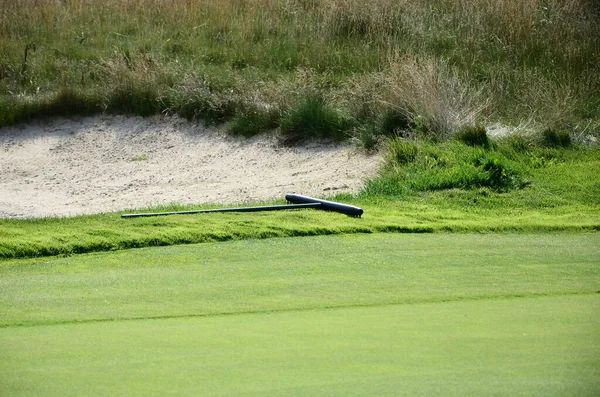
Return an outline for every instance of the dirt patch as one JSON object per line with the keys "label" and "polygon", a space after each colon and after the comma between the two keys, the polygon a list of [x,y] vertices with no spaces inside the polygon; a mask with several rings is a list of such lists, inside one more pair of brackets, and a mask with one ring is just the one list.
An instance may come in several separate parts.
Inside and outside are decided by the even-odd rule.
{"label": "dirt patch", "polygon": [[366,178],[376,172],[380,163],[380,156],[369,156],[351,146],[312,144],[296,148],[280,147],[272,136],[246,139],[227,136],[215,129],[178,119],[164,118],[135,118],[101,116],[81,119],[58,119],[47,122],[38,122],[0,130],[0,218],[14,218],[68,216],[126,210],[176,203],[183,204],[221,203],[232,204],[283,197],[288,192],[324,197],[342,192],[357,192]]}

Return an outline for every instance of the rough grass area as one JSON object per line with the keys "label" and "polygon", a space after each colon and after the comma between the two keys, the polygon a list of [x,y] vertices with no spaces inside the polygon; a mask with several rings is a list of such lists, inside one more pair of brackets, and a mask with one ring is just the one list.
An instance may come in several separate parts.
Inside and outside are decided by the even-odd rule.
{"label": "rough grass area", "polygon": [[[0,126],[45,116],[107,112],[144,115],[168,113],[215,122],[232,121],[235,133],[252,134],[279,126],[309,136],[320,130],[335,139],[352,136],[369,144],[378,137],[410,125],[411,133],[439,138],[476,123],[502,122],[541,132],[550,129],[579,138],[600,133],[600,69],[600,12],[596,2],[588,0],[462,1],[425,0],[411,1],[381,0],[370,1],[302,0],[219,0],[191,1],[117,0],[108,1],[0,0]],[[306,98],[320,98],[321,124],[303,122],[300,114],[315,113],[315,103],[307,103]],[[403,121],[397,125],[398,118],[387,118],[392,113],[402,115]],[[245,118],[252,125],[246,128],[240,124]]]}
{"label": "rough grass area", "polygon": [[0,394],[13,396],[46,395],[110,395],[133,394],[156,395],[309,395],[432,395],[443,389],[445,395],[565,395],[594,396],[599,391],[600,345],[599,322],[600,258],[597,252],[599,233],[582,234],[450,234],[416,235],[383,234],[258,240],[143,249],[60,258],[0,261]]}
{"label": "rough grass area", "polygon": [[[600,164],[600,152],[597,146],[589,148],[580,147],[568,149],[549,145],[541,147],[518,136],[507,137],[494,141],[490,140],[484,132],[478,132],[476,138],[459,135],[454,140],[438,143],[427,141],[396,138],[387,141],[385,151],[386,161],[380,175],[367,182],[363,193],[367,195],[400,196],[417,192],[440,191],[454,189],[473,191],[479,189],[483,196],[490,192],[512,192],[517,196],[529,186],[535,190],[542,186],[548,190],[556,192],[557,198],[573,200],[597,205],[598,181],[595,170]],[[589,166],[589,172],[583,169]]]}

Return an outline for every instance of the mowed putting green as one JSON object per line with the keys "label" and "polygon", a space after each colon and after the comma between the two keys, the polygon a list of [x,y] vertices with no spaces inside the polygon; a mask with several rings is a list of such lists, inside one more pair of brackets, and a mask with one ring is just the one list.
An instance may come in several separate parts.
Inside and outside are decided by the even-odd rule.
{"label": "mowed putting green", "polygon": [[0,396],[64,395],[525,395],[596,396],[600,391],[600,234],[439,234],[417,235],[387,234],[332,236],[245,241],[145,249],[67,257],[0,262]]}

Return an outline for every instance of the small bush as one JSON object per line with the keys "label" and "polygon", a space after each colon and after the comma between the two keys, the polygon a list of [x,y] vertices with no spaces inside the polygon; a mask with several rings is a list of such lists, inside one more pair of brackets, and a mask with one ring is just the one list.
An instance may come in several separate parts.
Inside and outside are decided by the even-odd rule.
{"label": "small bush", "polygon": [[417,157],[419,151],[417,147],[414,143],[400,139],[393,139],[388,142],[387,148],[387,158],[389,162],[395,165],[403,165],[411,163],[415,161]]}
{"label": "small bush", "polygon": [[353,130],[352,137],[353,141],[363,148],[368,151],[372,151],[376,149],[380,145],[381,139],[376,127],[372,124],[365,124],[357,126]]}
{"label": "small bush", "polygon": [[456,134],[456,138],[466,144],[470,146],[478,146],[486,148],[490,148],[491,142],[488,136],[484,127],[480,126],[475,127],[471,126],[465,126],[460,129]]}
{"label": "small bush", "polygon": [[414,129],[416,127],[409,114],[409,112],[404,111],[401,109],[389,109],[382,114],[380,121],[380,129],[382,134],[387,136],[402,135],[402,132]]}
{"label": "small bush", "polygon": [[498,158],[488,157],[483,157],[475,161],[475,165],[480,169],[480,177],[477,182],[480,187],[488,187],[497,190],[507,190],[513,188],[523,188],[526,184],[519,172],[516,171],[509,166],[502,160]]}
{"label": "small bush", "polygon": [[547,129],[542,132],[542,145],[549,147],[561,147],[566,148],[570,146],[572,142],[570,134],[568,132],[551,129]]}
{"label": "small bush", "polygon": [[107,110],[112,112],[119,113],[132,114],[142,116],[149,116],[158,113],[163,110],[159,98],[158,90],[153,85],[142,82],[127,82],[116,87],[109,95],[107,106]]}
{"label": "small bush", "polygon": [[328,106],[322,98],[318,97],[310,97],[296,108],[286,113],[280,121],[280,126],[283,137],[282,142],[285,144],[295,144],[307,139],[313,138],[322,139],[330,139],[336,141],[340,141],[346,138],[353,124],[349,119],[342,116],[334,109]]}
{"label": "small bush", "polygon": [[247,110],[236,115],[228,127],[228,130],[231,134],[249,137],[256,135],[260,133],[277,127],[279,119],[279,113],[275,110],[264,110],[250,109],[252,110]]}

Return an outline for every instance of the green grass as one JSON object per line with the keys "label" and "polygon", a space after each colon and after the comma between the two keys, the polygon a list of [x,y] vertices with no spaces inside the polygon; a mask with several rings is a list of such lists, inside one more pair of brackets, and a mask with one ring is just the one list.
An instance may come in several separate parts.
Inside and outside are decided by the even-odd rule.
{"label": "green grass", "polygon": [[412,235],[382,234],[258,240],[156,248],[58,258],[0,261],[0,347],[0,394],[16,395],[112,395],[119,394],[172,395],[431,395],[443,389],[445,395],[594,395],[598,393],[600,337],[598,319],[600,280],[599,234],[452,234]]}
{"label": "green grass", "polygon": [[247,109],[247,110],[238,112],[238,113],[229,124],[227,127],[228,132],[234,135],[239,135],[249,137],[262,133],[266,130],[270,130],[276,128],[279,122],[279,115],[276,109],[275,110],[263,109]]}
{"label": "green grass", "polygon": [[[484,200],[492,193],[505,193],[504,200],[513,201],[511,205],[527,209],[562,206],[568,202],[598,206],[599,180],[595,171],[600,165],[600,153],[597,146],[565,149],[539,147],[521,137],[510,137],[488,142],[484,147],[460,142],[465,138],[460,136],[453,140],[435,143],[429,141],[395,138],[387,141],[384,153],[385,163],[379,175],[367,181],[363,190],[363,196],[391,196],[400,197],[421,192],[426,193],[440,191],[445,193],[458,190],[462,193],[478,191]],[[484,132],[478,139],[487,138]],[[553,203],[544,200],[551,197]]]}
{"label": "green grass", "polygon": [[[9,258],[47,256],[167,245],[263,238],[358,233],[394,232],[411,233],[454,232],[535,232],[554,231],[573,232],[598,230],[600,223],[600,211],[598,207],[574,203],[569,205],[562,203],[556,208],[539,206],[538,202],[553,204],[554,197],[508,197],[505,204],[503,194],[473,192],[450,191],[426,196],[415,196],[402,200],[381,198],[362,201],[346,197],[344,202],[359,205],[366,211],[362,218],[351,218],[340,214],[323,212],[316,210],[296,210],[276,213],[175,215],[166,217],[123,219],[117,214],[112,214],[59,219],[13,220],[0,220],[0,257]],[[532,204],[533,208],[508,207],[514,202],[520,203],[527,199],[538,201]]]}
{"label": "green grass", "polygon": [[349,118],[341,115],[334,109],[328,106],[325,102],[323,98],[315,97],[317,98],[308,98],[304,101],[295,109],[285,114],[280,123],[280,127],[281,131],[284,136],[284,142],[288,144],[296,143],[304,139],[328,139],[340,141],[347,137],[347,133],[350,129],[352,122]]}
{"label": "green grass", "polygon": [[[271,213],[190,215],[158,218],[122,219],[116,214],[25,220],[0,219],[0,395],[436,395],[595,396],[600,394],[600,256],[600,191],[598,147],[581,148],[581,143],[600,137],[600,11],[593,1],[542,0],[478,2],[425,1],[209,0],[201,2],[132,0],[98,1],[0,0],[0,127],[42,117],[112,113],[146,115],[162,113],[227,125],[229,133],[247,136],[279,128],[285,144],[310,138],[351,139],[370,150],[388,142],[385,168],[355,198],[343,194],[335,199],[365,208],[361,220],[312,210]],[[502,141],[491,141],[480,126],[492,123],[521,127],[521,134]],[[155,211],[191,209],[172,205]]]}
{"label": "green grass", "polygon": [[[270,239],[133,250],[62,258],[1,261],[2,282],[1,325],[36,324],[135,318],[181,316],[348,306],[375,305],[516,296],[533,296],[560,293],[594,292],[598,287],[597,248],[599,234],[572,234],[495,235],[459,234],[407,235],[388,234],[310,237],[297,239]],[[73,301],[83,302],[73,307]]]}
{"label": "green grass", "polygon": [[0,390],[12,396],[54,395],[69,396],[92,394],[97,396],[124,395],[230,396],[235,395],[277,396],[330,395],[430,396],[441,392],[448,396],[595,396],[600,391],[598,317],[600,298],[596,295],[449,303],[218,317],[87,324],[1,330],[3,373]]}

